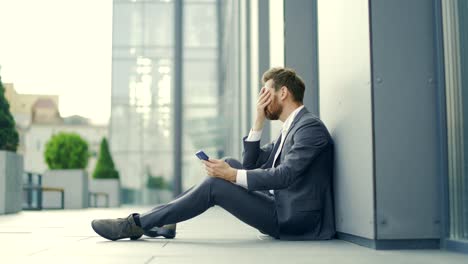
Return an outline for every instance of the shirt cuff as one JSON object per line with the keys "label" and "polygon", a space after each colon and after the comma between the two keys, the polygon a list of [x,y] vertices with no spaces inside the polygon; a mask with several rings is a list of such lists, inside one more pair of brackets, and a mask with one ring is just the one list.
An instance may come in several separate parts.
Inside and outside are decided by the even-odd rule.
{"label": "shirt cuff", "polygon": [[252,129],[251,129],[247,138],[246,141],[250,142],[259,141],[260,141],[262,135],[262,131],[264,130],[255,131]]}
{"label": "shirt cuff", "polygon": [[237,170],[236,182],[235,182],[236,184],[245,188],[248,189],[247,182],[247,175],[246,170]]}

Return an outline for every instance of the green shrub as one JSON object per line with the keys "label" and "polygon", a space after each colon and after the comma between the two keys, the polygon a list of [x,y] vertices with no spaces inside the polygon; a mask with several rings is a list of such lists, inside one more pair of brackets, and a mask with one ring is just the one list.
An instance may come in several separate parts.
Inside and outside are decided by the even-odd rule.
{"label": "green shrub", "polygon": [[169,186],[168,185],[164,178],[161,176],[148,176],[147,181],[147,185],[146,183],[147,188],[152,189],[160,189],[160,190],[164,189],[168,189]]}
{"label": "green shrub", "polygon": [[5,97],[5,90],[3,86],[0,77],[0,150],[5,150],[9,151],[16,152],[18,146],[19,140],[19,136],[15,126],[15,121],[10,111],[10,107],[8,102]]}
{"label": "green shrub", "polygon": [[93,178],[98,179],[118,179],[119,177],[119,173],[115,169],[114,163],[111,156],[106,138],[103,138],[101,142],[99,155],[97,163],[95,169],[93,173]]}
{"label": "green shrub", "polygon": [[46,144],[45,155],[45,159],[49,169],[83,169],[87,167],[88,161],[90,155],[88,151],[88,143],[84,140],[77,134],[73,133],[66,133],[62,132],[52,136],[50,140]]}

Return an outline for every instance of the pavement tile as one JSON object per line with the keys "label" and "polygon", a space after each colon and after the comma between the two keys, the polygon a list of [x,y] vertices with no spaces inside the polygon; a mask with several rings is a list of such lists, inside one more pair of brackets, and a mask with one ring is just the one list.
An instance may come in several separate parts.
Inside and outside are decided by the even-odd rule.
{"label": "pavement tile", "polygon": [[171,240],[144,237],[137,241],[124,240],[116,241],[108,241],[95,234],[90,225],[91,220],[98,218],[111,218],[124,217],[133,212],[144,212],[150,208],[124,208],[36,211],[27,211],[16,214],[0,216],[0,250],[2,263],[138,263],[156,263],[160,264],[187,263],[219,264],[224,263],[270,263],[357,263],[361,264],[372,263],[412,263],[436,264],[468,263],[468,255],[438,250],[409,250],[377,251],[340,240],[322,241],[284,241],[273,239],[260,233],[253,228],[237,220],[219,207],[212,208],[199,217],[178,224],[177,237]]}

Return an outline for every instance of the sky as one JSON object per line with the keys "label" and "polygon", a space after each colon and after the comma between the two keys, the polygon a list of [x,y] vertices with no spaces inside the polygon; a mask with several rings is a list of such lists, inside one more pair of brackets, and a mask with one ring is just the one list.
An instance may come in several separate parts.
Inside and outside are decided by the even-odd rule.
{"label": "sky", "polygon": [[13,83],[17,93],[40,94],[55,94],[60,96],[59,108],[62,116],[79,115],[89,118],[96,124],[107,124],[110,116],[112,48],[112,0],[0,0],[0,73],[3,83]]}

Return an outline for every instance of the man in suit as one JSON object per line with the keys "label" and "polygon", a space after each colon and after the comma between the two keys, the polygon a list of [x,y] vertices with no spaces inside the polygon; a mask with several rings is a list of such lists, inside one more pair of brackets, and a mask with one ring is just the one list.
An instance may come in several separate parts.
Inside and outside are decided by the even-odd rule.
{"label": "man in suit", "polygon": [[[256,120],[248,136],[244,138],[244,150],[242,163],[233,159],[211,159],[203,161],[208,177],[200,184],[191,188],[169,203],[158,206],[148,212],[141,214],[132,214],[126,218],[94,220],[91,227],[102,237],[112,240],[127,238],[138,239],[144,234],[151,236],[164,236],[172,239],[175,235],[175,224],[198,216],[214,205],[220,206],[245,223],[277,239],[302,240],[331,239],[335,234],[332,182],[333,168],[333,142],[324,124],[303,106],[305,86],[301,78],[290,68],[273,68],[264,73],[262,79],[263,85],[257,103]],[[280,138],[260,148],[260,139],[265,119],[282,121],[283,125]]]}

